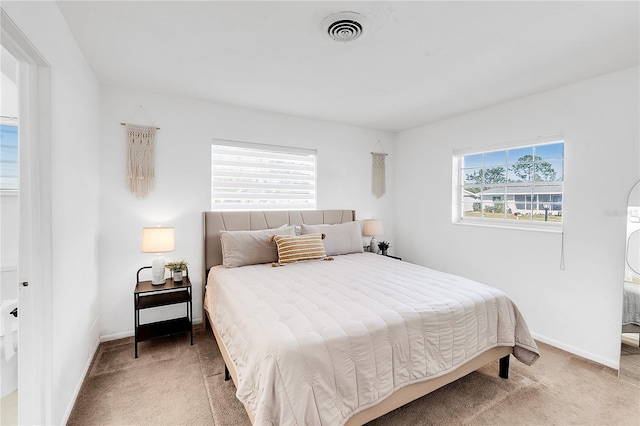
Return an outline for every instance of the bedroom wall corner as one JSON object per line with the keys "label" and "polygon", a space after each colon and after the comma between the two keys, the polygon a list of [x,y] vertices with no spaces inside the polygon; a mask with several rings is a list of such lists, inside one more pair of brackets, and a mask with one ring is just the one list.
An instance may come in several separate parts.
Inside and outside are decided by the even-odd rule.
{"label": "bedroom wall corner", "polygon": [[[401,132],[396,137],[396,174],[396,235],[405,257],[413,262],[480,281],[506,291],[517,303],[535,337],[615,369],[619,363],[625,223],[626,217],[611,212],[626,211],[627,190],[640,178],[639,97],[639,69],[634,67]],[[565,136],[564,246],[566,269],[560,270],[562,235],[558,234],[458,225],[452,224],[452,155],[454,149],[466,147],[482,148],[504,142],[525,140],[560,132]],[[416,193],[415,181],[425,182]],[[417,230],[413,223],[422,223]]]}

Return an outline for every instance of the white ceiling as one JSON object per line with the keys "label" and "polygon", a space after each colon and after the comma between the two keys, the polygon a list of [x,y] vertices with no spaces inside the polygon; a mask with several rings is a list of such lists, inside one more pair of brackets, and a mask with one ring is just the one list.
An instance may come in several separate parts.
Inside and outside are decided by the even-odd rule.
{"label": "white ceiling", "polygon": [[[638,1],[498,2],[471,1],[373,2],[286,2],[150,1],[108,2],[57,1],[81,49],[102,84],[191,97],[257,109],[392,131],[397,131],[566,84],[638,65],[639,61],[639,5]],[[370,21],[369,30],[359,39],[345,44],[331,40],[321,29],[321,21],[331,13],[349,10],[365,15]]]}

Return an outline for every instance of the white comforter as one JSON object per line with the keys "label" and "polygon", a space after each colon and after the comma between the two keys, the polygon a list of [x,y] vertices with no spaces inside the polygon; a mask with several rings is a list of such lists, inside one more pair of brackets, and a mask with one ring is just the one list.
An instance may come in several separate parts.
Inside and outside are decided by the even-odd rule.
{"label": "white comforter", "polygon": [[459,277],[369,253],[335,256],[335,261],[315,261],[276,267],[267,264],[235,268],[213,267],[209,276],[205,304],[236,367],[238,375],[237,396],[254,415],[256,425],[275,424],[342,425],[350,416],[380,401],[403,386],[447,373],[486,350],[498,346],[515,346],[513,354],[524,363],[531,364],[539,357],[537,347],[515,305],[502,291]]}
{"label": "white comforter", "polygon": [[640,285],[635,283],[624,282],[623,314],[622,325],[633,324],[640,326]]}

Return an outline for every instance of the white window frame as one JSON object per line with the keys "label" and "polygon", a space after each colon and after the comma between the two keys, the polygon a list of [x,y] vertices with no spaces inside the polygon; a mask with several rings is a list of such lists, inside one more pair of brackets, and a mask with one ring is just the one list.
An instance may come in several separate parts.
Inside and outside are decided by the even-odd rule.
{"label": "white window frame", "polygon": [[[7,181],[6,183],[4,179],[0,181],[0,192],[4,194],[10,194],[14,195],[18,193],[19,185],[19,174],[18,170],[19,166],[18,143],[16,143],[15,147],[3,147],[3,149],[9,148],[10,149],[15,150],[15,157],[7,158],[9,159],[0,156],[0,173]],[[0,125],[14,127],[15,127],[19,133],[19,123],[17,119],[1,117],[0,120]]]}
{"label": "white window frame", "polygon": [[[533,192],[533,188],[537,186],[561,186],[560,194],[562,195],[561,206],[562,222],[548,222],[536,220],[518,220],[510,219],[486,218],[483,213],[481,217],[463,217],[463,190],[465,186],[463,174],[463,158],[470,155],[485,154],[499,151],[533,147],[558,143],[563,143],[566,150],[566,141],[562,134],[557,134],[526,141],[505,143],[483,148],[470,148],[454,149],[452,159],[452,223],[462,225],[519,229],[549,232],[562,232],[565,219],[564,210],[565,198],[564,187],[566,164],[566,151],[563,151],[563,160],[562,180],[551,182],[532,181],[528,182],[508,182],[494,186],[505,186],[505,195],[509,196],[506,188],[515,186],[524,187],[528,186],[532,188],[532,195],[538,195]],[[505,211],[511,201],[505,200]]]}
{"label": "white window frame", "polygon": [[283,146],[261,144],[218,139],[214,139],[211,146],[211,210],[216,211],[294,210],[315,210],[317,205],[317,150]]}

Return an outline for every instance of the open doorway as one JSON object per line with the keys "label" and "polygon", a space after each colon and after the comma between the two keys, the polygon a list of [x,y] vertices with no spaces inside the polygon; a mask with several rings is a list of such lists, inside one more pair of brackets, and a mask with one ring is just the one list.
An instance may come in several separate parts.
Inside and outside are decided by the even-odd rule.
{"label": "open doorway", "polygon": [[1,407],[0,426],[18,424],[18,288],[19,284],[18,275],[19,211],[19,186],[18,141],[19,123],[18,84],[18,62],[3,46],[1,50],[0,111],[0,218],[1,222],[0,245],[0,401]]}

